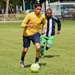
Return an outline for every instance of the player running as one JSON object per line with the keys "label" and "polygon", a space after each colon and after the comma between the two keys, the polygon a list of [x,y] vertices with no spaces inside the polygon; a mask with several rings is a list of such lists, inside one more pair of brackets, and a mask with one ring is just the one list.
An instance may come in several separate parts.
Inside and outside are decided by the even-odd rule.
{"label": "player running", "polygon": [[[20,62],[20,66],[23,68],[25,66],[24,63],[24,59],[30,45],[30,41],[32,41],[35,46],[36,50],[36,54],[35,63],[38,63],[40,54],[40,35],[39,31],[41,26],[40,24],[42,23],[43,25],[43,29],[42,33],[44,34],[45,33],[45,29],[46,25],[45,27],[46,23],[46,20],[43,14],[39,13],[41,12],[41,9],[42,7],[40,3],[36,3],[34,6],[34,12],[32,12],[26,15],[26,16],[21,25],[22,28],[24,28],[23,35],[23,49]],[[30,59],[31,59],[31,58],[30,57]]]}
{"label": "player running", "polygon": [[56,22],[58,27],[57,28],[57,32],[55,33],[59,34],[61,29],[61,23],[59,19],[59,18],[52,16],[52,9],[47,9],[46,14],[46,18],[47,26],[46,24],[47,28],[46,26],[46,32],[45,30],[46,33],[42,35],[41,36],[41,50],[40,48],[41,52],[40,50],[41,56],[42,57],[44,57],[44,45],[46,42],[46,50],[47,50],[52,46],[53,38],[54,40],[55,30],[55,22]]}

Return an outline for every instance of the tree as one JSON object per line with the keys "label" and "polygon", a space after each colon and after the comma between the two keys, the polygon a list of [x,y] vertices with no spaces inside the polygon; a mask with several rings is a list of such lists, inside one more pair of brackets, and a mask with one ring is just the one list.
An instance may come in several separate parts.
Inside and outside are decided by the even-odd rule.
{"label": "tree", "polygon": [[8,17],[8,10],[9,4],[9,0],[6,0],[6,17]]}
{"label": "tree", "polygon": [[2,8],[6,9],[4,8],[6,5],[5,6],[6,2],[5,0],[0,0],[0,14],[1,12],[1,8]]}
{"label": "tree", "polygon": [[[14,12],[16,12],[16,6],[19,5],[19,3],[21,3],[21,0],[4,0],[6,2],[6,6],[5,7],[6,8],[6,17],[8,16],[8,13],[9,13],[9,9],[10,11],[12,10],[10,10],[10,7],[12,7],[14,9]],[[3,0],[2,0],[3,1]],[[11,12],[10,13],[11,13]]]}
{"label": "tree", "polygon": [[15,13],[16,11],[16,7],[17,5],[21,5],[22,3],[22,1],[20,0],[10,0],[10,5],[12,5],[12,8],[13,6]]}

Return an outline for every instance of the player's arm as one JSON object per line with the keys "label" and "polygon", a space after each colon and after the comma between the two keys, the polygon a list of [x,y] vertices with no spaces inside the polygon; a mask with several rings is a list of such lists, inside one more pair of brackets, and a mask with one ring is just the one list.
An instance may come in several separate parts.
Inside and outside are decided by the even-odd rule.
{"label": "player's arm", "polygon": [[45,34],[46,26],[46,20],[45,16],[42,20],[42,32],[40,33]]}
{"label": "player's arm", "polygon": [[57,22],[57,32],[55,33],[60,34],[61,27],[61,23],[60,19],[55,17],[54,20],[55,18],[55,22]]}
{"label": "player's arm", "polygon": [[21,25],[22,28],[29,27],[33,27],[33,24],[29,24],[30,19],[30,15],[26,15],[26,16],[23,21]]}

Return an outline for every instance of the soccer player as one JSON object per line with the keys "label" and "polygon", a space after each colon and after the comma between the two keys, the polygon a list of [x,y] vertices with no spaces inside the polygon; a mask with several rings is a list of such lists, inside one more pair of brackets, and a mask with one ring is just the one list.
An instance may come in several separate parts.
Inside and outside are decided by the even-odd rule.
{"label": "soccer player", "polygon": [[23,68],[25,66],[24,63],[24,59],[30,45],[30,41],[32,41],[35,46],[36,50],[35,64],[36,63],[38,63],[40,55],[40,35],[39,31],[41,26],[41,22],[43,24],[43,28],[42,32],[44,35],[45,31],[46,23],[46,19],[44,15],[40,13],[41,11],[42,6],[41,5],[40,3],[35,3],[34,7],[34,11],[26,15],[26,16],[21,25],[22,28],[24,28],[23,35],[23,49],[20,62],[20,66]]}
{"label": "soccer player", "polygon": [[55,33],[59,34],[61,29],[61,23],[59,19],[59,18],[52,16],[52,9],[47,9],[46,12],[46,22],[47,22],[45,34],[41,35],[41,50],[40,48],[41,57],[44,57],[44,45],[46,42],[46,50],[47,50],[52,46],[53,38],[54,40],[55,30],[55,21],[57,24],[57,32]]}

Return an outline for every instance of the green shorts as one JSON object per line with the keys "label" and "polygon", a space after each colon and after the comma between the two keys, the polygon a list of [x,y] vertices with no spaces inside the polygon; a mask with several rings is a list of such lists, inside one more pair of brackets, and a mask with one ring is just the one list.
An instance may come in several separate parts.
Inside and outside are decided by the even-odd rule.
{"label": "green shorts", "polygon": [[40,41],[41,39],[41,44],[46,43],[50,44],[51,45],[53,41],[54,37],[55,36],[49,36],[49,37],[42,35],[41,36]]}

